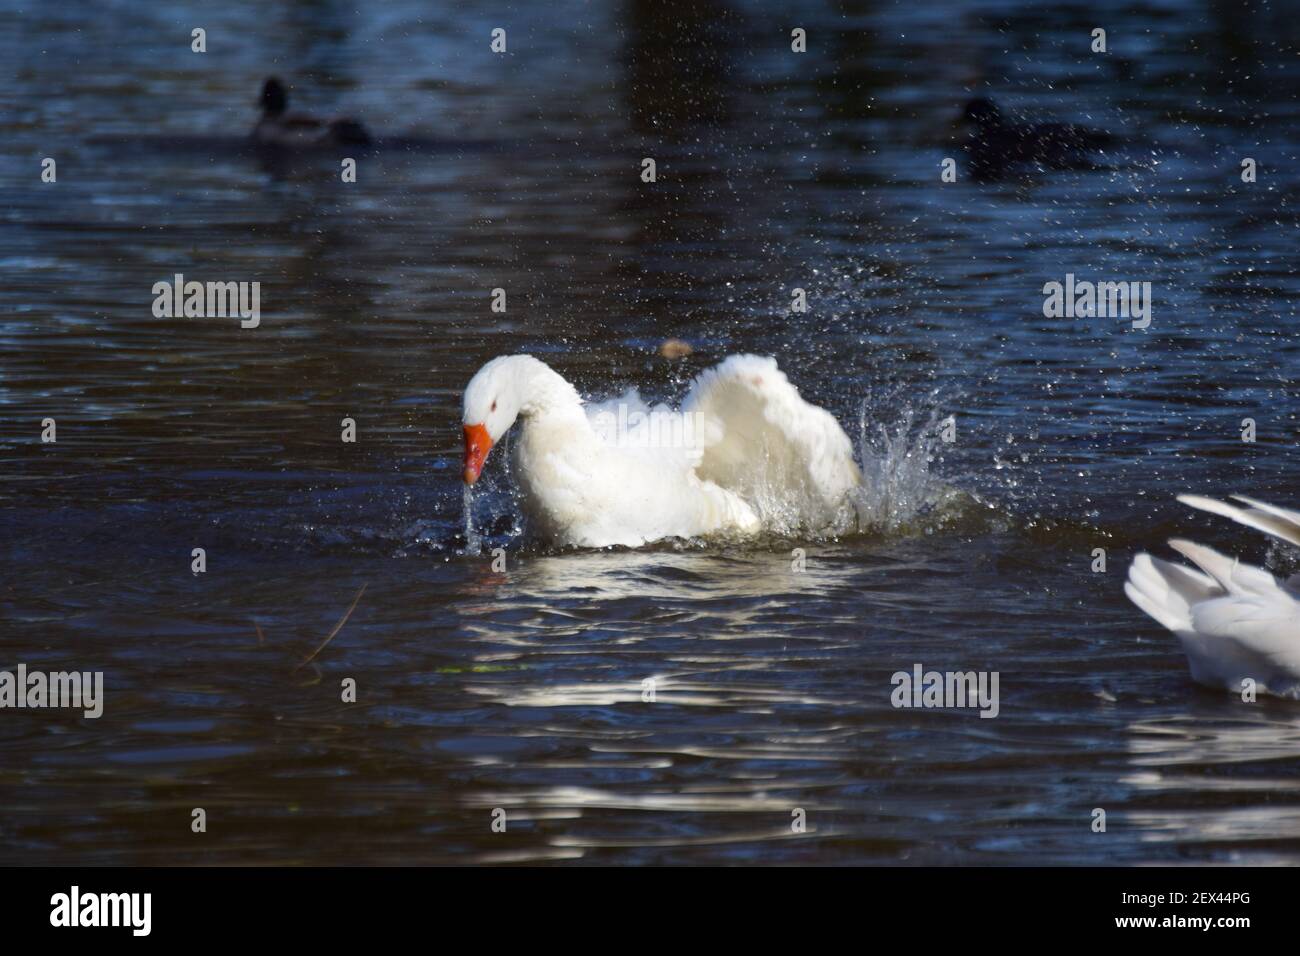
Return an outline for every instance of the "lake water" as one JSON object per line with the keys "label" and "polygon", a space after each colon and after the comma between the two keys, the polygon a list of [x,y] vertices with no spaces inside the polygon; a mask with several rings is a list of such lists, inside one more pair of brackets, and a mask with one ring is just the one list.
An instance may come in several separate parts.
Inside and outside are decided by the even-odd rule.
{"label": "lake water", "polygon": [[[105,714],[95,721],[64,711],[0,712],[0,863],[111,864],[578,862],[972,864],[1294,863],[1300,861],[1300,706],[1250,703],[1192,685],[1177,641],[1129,603],[1120,589],[1130,556],[1180,533],[1284,572],[1296,556],[1173,501],[1176,492],[1243,493],[1295,505],[1299,26],[1282,7],[1252,15],[1233,3],[1080,4],[811,2],[556,3],[470,12],[459,4],[377,3],[73,3],[37,5],[0,19],[4,150],[0,160],[0,666],[104,671]],[[682,542],[633,551],[560,551],[521,539],[504,456],[494,452],[472,502],[476,550],[465,547],[459,404],[464,383],[492,355],[537,354],[589,394],[679,398],[694,374],[731,352],[773,354],[802,392],[864,438],[880,519],[870,532],[829,541]],[[1083,123],[1124,137],[1115,167],[943,184],[942,159],[960,156],[956,117],[974,92],[1035,118]],[[274,160],[244,146],[263,76],[284,76],[302,109],[353,113],[401,146],[365,152],[349,185],[334,154]],[[1000,715],[891,707],[892,673],[924,668],[999,672]],[[261,281],[261,322],[153,317],[154,282],[186,278]],[[1043,317],[1043,285],[1067,277],[1151,282],[1152,321]],[[696,345],[683,363],[655,355],[668,336]],[[955,443],[918,434],[953,414]],[[808,313],[789,312],[792,288],[808,290]],[[809,53],[789,51],[794,26],[807,29]],[[1096,26],[1108,29],[1108,54],[1088,50]],[[57,159],[57,183],[41,183],[41,158]],[[488,49],[496,26],[507,28],[507,55]],[[207,54],[190,52],[192,28],[207,30]],[[657,159],[658,183],[640,181],[645,156]],[[358,442],[340,442],[342,418],[357,421]],[[490,311],[491,289],[507,289],[507,312]],[[206,574],[190,573],[193,548],[206,549]],[[45,417],[57,421],[57,444],[39,440]],[[207,833],[191,832],[192,809],[207,811]],[[1257,182],[1241,182],[1244,157],[1258,161]]]}

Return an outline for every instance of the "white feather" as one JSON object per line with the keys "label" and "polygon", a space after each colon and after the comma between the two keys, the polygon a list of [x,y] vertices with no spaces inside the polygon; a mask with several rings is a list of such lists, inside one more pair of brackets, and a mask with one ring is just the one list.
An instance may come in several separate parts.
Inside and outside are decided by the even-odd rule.
{"label": "white feather", "polygon": [[[1139,553],[1130,568],[1124,591],[1140,609],[1177,635],[1188,658],[1191,675],[1198,682],[1240,693],[1247,678],[1254,681],[1258,692],[1300,699],[1300,602],[1291,588],[1281,584],[1267,571],[1223,555],[1207,547],[1176,538],[1169,545],[1197,565],[1200,572]],[[1179,501],[1300,545],[1300,514],[1240,496],[1233,496],[1251,507],[1246,509],[1194,495],[1182,495]]]}
{"label": "white feather", "polygon": [[1274,536],[1290,544],[1300,546],[1300,513],[1270,505],[1239,495],[1231,496],[1251,507],[1245,508],[1201,496],[1187,494],[1178,496],[1178,500],[1193,507],[1229,518],[1241,524]]}

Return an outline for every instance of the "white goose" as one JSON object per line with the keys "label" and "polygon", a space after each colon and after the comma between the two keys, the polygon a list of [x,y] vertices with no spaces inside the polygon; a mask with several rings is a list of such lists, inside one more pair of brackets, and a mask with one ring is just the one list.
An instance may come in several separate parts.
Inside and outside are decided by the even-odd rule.
{"label": "white goose", "polygon": [[517,472],[524,507],[535,530],[559,543],[585,547],[638,546],[657,540],[721,534],[748,535],[763,530],[833,533],[851,527],[854,517],[852,493],[861,484],[851,442],[832,414],[805,401],[770,357],[734,355],[696,378],[678,412],[663,406],[648,410],[632,393],[620,400],[586,407],[575,388],[545,364],[528,354],[491,359],[472,379],[463,394],[464,482],[476,482],[490,450],[519,418],[522,433],[516,444]]}
{"label": "white goose", "polygon": [[[1253,679],[1259,692],[1300,700],[1300,574],[1280,584],[1271,573],[1220,554],[1206,547],[1176,538],[1168,544],[1195,564],[1200,571],[1139,553],[1131,565],[1124,591],[1141,609],[1177,635],[1188,658],[1192,677],[1196,682],[1240,692],[1245,678]],[[1300,547],[1300,513],[1237,495],[1231,496],[1246,507],[1193,495],[1179,495],[1178,501],[1225,517]]]}

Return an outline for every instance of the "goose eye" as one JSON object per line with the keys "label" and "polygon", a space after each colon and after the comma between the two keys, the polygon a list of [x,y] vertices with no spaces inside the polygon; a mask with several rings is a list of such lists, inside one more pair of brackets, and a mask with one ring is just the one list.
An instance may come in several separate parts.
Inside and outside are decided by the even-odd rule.
{"label": "goose eye", "polygon": [[497,402],[494,400],[491,405],[490,410],[491,412],[495,412],[497,408]]}

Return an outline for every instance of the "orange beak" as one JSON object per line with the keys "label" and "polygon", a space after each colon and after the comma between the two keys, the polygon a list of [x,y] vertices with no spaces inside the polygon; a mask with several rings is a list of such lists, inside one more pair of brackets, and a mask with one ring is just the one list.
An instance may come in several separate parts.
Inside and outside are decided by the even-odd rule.
{"label": "orange beak", "polygon": [[484,425],[463,425],[465,449],[463,478],[466,484],[473,484],[478,480],[488,454],[492,447],[493,443]]}

